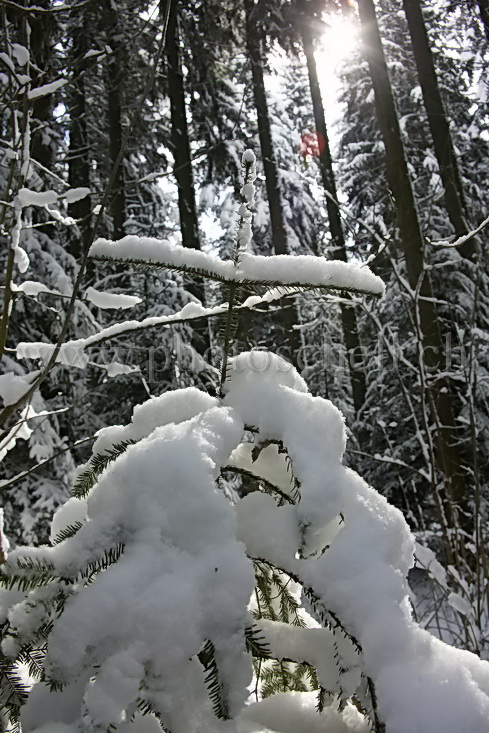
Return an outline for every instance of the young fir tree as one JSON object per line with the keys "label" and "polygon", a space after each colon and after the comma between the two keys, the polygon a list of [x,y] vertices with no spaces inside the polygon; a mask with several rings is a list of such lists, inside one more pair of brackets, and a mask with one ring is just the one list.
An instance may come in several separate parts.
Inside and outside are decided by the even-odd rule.
{"label": "young fir tree", "polygon": [[[2,533],[1,605],[3,620],[0,699],[12,725],[24,733],[117,731],[242,732],[301,730],[306,724],[313,730],[374,731],[420,729],[428,733],[438,733],[441,719],[447,733],[484,731],[489,710],[488,663],[437,640],[411,620],[405,576],[413,560],[413,540],[400,513],[340,462],[346,443],[341,415],[327,400],[309,395],[306,384],[289,363],[263,350],[229,358],[234,318],[242,310],[279,296],[283,288],[381,294],[383,282],[366,268],[312,257],[284,259],[249,254],[255,158],[249,150],[243,156],[242,204],[234,259],[227,261],[163,241],[98,239],[89,251],[93,258],[129,263],[141,262],[223,282],[228,292],[227,302],[207,314],[194,306],[179,314],[186,319],[221,313],[226,323],[218,398],[193,388],[170,392],[138,406],[129,425],[111,427],[98,434],[90,461],[78,470],[73,496],[53,518],[51,547],[18,548],[9,555],[6,536]],[[233,505],[219,482],[222,470],[255,475],[258,489]],[[18,678],[17,662],[26,664],[35,683],[28,696]],[[254,658],[257,700],[246,705]],[[243,302],[239,294],[244,283],[260,294]]]}

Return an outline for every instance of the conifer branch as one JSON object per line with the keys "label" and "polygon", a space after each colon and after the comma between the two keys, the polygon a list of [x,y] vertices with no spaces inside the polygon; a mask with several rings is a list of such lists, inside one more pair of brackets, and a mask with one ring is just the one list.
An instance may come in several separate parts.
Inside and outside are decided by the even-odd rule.
{"label": "conifer branch", "polygon": [[235,466],[226,466],[222,468],[221,473],[228,472],[232,472],[249,479],[258,481],[265,492],[271,495],[278,495],[281,503],[296,504],[295,498],[290,496],[274,484],[263,478],[260,474]]}
{"label": "conifer branch", "polygon": [[227,702],[224,697],[224,690],[223,685],[220,679],[218,667],[215,655],[215,651],[214,644],[209,640],[207,640],[198,655],[199,660],[204,668],[206,674],[205,681],[207,685],[210,698],[213,704],[213,708],[215,716],[222,720],[230,720]]}
{"label": "conifer branch", "polygon": [[251,626],[246,626],[245,631],[246,650],[253,656],[263,659],[267,659],[271,658],[270,649],[269,645],[265,638],[261,629],[256,623]]}
{"label": "conifer branch", "polygon": [[79,475],[74,484],[72,492],[72,496],[76,498],[83,498],[87,496],[90,490],[96,483],[100,475],[110,463],[116,460],[125,452],[128,446],[133,444],[137,441],[132,440],[128,440],[113,444],[111,448],[106,449],[104,453],[97,454],[91,457],[88,468]]}

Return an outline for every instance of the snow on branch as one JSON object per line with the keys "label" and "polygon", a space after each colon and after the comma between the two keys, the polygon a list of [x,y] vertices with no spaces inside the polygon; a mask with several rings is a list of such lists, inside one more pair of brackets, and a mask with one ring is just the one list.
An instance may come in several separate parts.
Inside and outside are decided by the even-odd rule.
{"label": "snow on branch", "polygon": [[[229,309],[226,303],[207,308],[196,302],[186,304],[181,310],[169,315],[148,317],[140,321],[136,320],[126,320],[107,327],[85,338],[68,341],[62,346],[56,360],[57,363],[80,368],[86,368],[89,358],[83,353],[85,349],[125,335],[149,329],[174,325],[191,321],[202,318],[208,318],[223,315]],[[19,342],[16,347],[17,358],[30,359],[40,359],[47,362],[56,347],[52,344],[41,342]],[[286,295],[288,291],[282,288],[275,288],[268,291],[261,296],[254,295],[247,298],[241,305],[235,306],[236,310],[245,310],[280,299]],[[128,307],[122,299],[130,296],[115,295],[102,293],[104,307]],[[135,301],[129,301],[132,306]]]}
{"label": "snow on branch", "polygon": [[280,255],[264,257],[243,252],[236,264],[231,261],[225,261],[214,255],[191,249],[163,240],[129,235],[120,240],[114,241],[103,239],[96,240],[90,249],[90,257],[104,261],[123,261],[133,264],[147,265],[176,270],[224,282],[234,282],[270,286],[308,287],[317,289],[336,290],[344,290],[377,295],[384,294],[384,285],[381,279],[372,273],[368,268],[338,261],[329,261],[323,258],[306,255],[296,256]]}
{"label": "snow on branch", "polygon": [[[0,596],[4,606],[13,602],[1,651],[11,657],[31,641],[34,626],[41,623],[47,634],[46,673],[64,689],[55,693],[39,682],[33,689],[23,718],[34,722],[26,731],[46,732],[69,701],[72,717],[66,731],[73,733],[83,718],[94,728],[120,724],[135,707],[142,689],[171,733],[201,730],[258,733],[261,726],[241,727],[244,721],[267,721],[266,728],[282,732],[306,729],[284,725],[282,705],[294,706],[294,694],[246,706],[252,663],[244,648],[250,621],[248,606],[253,587],[252,560],[299,583],[325,628],[296,628],[259,618],[257,633],[273,658],[314,666],[322,689],[331,695],[323,716],[311,709],[310,731],[322,730],[326,721],[332,730],[365,731],[369,714],[391,733],[484,733],[489,719],[489,663],[437,640],[412,619],[406,575],[413,562],[414,540],[401,513],[341,462],[346,440],[342,415],[328,400],[310,395],[303,380],[288,362],[268,352],[249,352],[231,360],[224,401],[190,387],[137,406],[130,425],[101,431],[93,450],[98,456],[124,442],[126,448],[100,469],[83,499],[72,499],[56,514],[52,531],[64,539],[53,547],[15,548],[1,570],[6,588],[18,587],[28,595]],[[232,506],[214,484],[224,466],[249,462],[245,425],[254,425],[256,445],[280,441],[286,450],[301,488],[299,502],[278,507],[273,497],[254,490]],[[216,707],[235,718],[225,728],[214,718],[209,696]],[[263,466],[269,478],[279,481],[282,469],[275,473],[272,459]],[[353,698],[362,704],[363,716],[346,701]],[[63,610],[59,612],[60,593],[67,594]],[[77,582],[78,577],[91,579],[88,584]],[[373,711],[364,705],[370,695]]]}
{"label": "snow on branch", "polygon": [[450,242],[445,240],[437,241],[430,241],[430,244],[437,247],[452,248],[460,247],[475,236],[486,227],[489,223],[489,217],[485,218],[478,227],[464,235],[461,236],[454,241]]}

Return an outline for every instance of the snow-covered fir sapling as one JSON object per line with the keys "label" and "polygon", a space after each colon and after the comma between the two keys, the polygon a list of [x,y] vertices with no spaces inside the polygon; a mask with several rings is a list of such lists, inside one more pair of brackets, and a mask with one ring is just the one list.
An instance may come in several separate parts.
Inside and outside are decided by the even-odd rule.
{"label": "snow-covered fir sapling", "polygon": [[[98,240],[91,248],[92,257],[173,269],[223,282],[229,301],[210,310],[194,305],[179,317],[186,320],[218,314],[224,318],[223,360],[218,398],[191,387],[165,393],[136,407],[129,425],[105,428],[98,433],[90,460],[78,470],[72,497],[53,517],[51,546],[15,548],[2,565],[2,703],[13,724],[26,733],[134,732],[215,733],[387,731],[391,733],[482,733],[489,730],[489,663],[436,639],[412,621],[406,576],[413,561],[413,539],[401,513],[341,462],[346,440],[342,415],[328,400],[310,395],[303,379],[287,361],[266,351],[252,351],[230,358],[233,323],[241,310],[297,290],[382,292],[382,283],[367,268],[313,257],[258,257],[249,252],[255,157],[249,150],[243,156],[244,179],[236,249],[232,261],[149,238],[127,237],[117,242]],[[233,492],[222,478],[233,471],[247,489]],[[240,288],[244,285],[262,292],[240,301]],[[19,679],[19,674],[30,677],[31,691]],[[120,324],[117,334],[137,327]]]}

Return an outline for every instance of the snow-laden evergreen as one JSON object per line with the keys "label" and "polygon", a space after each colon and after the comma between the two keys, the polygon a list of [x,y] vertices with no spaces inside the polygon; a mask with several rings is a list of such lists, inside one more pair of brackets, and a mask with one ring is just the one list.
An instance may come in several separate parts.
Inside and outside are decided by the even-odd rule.
{"label": "snow-laden evergreen", "polygon": [[[414,562],[414,539],[401,513],[342,462],[347,439],[342,415],[329,400],[309,394],[306,383],[290,363],[268,351],[255,350],[230,358],[231,325],[240,304],[236,280],[230,277],[220,396],[215,397],[193,387],[166,393],[135,408],[130,425],[107,428],[98,435],[90,459],[76,474],[72,498],[53,516],[50,546],[9,548],[3,533],[0,605],[4,633],[1,650],[2,702],[14,722],[19,715],[23,733],[92,733],[109,728],[120,733],[152,731],[255,733],[291,731],[291,724],[314,731],[326,726],[337,733],[374,731],[440,733],[482,733],[489,729],[489,662],[445,644],[423,629],[412,616],[407,575]],[[251,236],[250,209],[253,199],[254,155],[248,152],[243,157],[242,205],[233,267],[239,272]],[[244,478],[239,499],[223,479],[230,471]],[[178,267],[193,267],[196,252],[179,253]],[[28,671],[30,692],[16,677],[23,667]],[[359,287],[355,269],[350,267],[352,291]],[[284,690],[275,701],[266,697]]]}
{"label": "snow-laden evergreen", "polygon": [[[260,703],[244,708],[251,679],[251,656],[246,654],[246,636],[259,640],[261,653],[312,665],[332,711],[353,696],[370,715],[378,716],[392,733],[422,730],[426,733],[450,732],[489,730],[489,665],[470,653],[450,648],[419,627],[412,619],[406,575],[413,563],[414,540],[400,512],[341,463],[345,440],[342,416],[330,402],[310,395],[303,380],[288,363],[268,352],[248,352],[232,360],[223,401],[189,387],[139,406],[129,427],[108,430],[94,449],[108,454],[119,444],[129,445],[123,454],[113,460],[84,498],[73,498],[53,518],[58,543],[51,547],[13,550],[3,571],[3,580],[13,586],[46,580],[31,592],[3,591],[2,605],[9,627],[2,648],[5,655],[28,659],[47,630],[46,678],[64,688],[51,693],[42,681],[35,685],[21,718],[24,732],[43,730],[47,724],[64,723],[66,733],[112,724],[121,732],[139,700],[145,702],[167,729],[180,733],[203,730],[263,730],[259,725],[243,729],[240,720],[260,720]],[[307,628],[286,631],[281,623],[254,621],[248,609],[254,583],[253,564],[268,566],[300,583],[308,607],[322,623],[322,629],[305,614]],[[275,497],[257,490],[231,506],[215,481],[230,462],[237,467],[252,426],[255,451],[274,443],[275,467],[266,472],[268,486],[278,485]],[[359,715],[348,706],[338,716],[347,731],[361,730]],[[293,479],[286,505],[275,501],[287,490],[282,483],[287,454]],[[280,708],[269,714],[267,726],[282,732]],[[290,694],[286,705],[301,709],[302,699]],[[206,676],[214,704],[213,713],[206,690]],[[375,685],[376,713],[370,709]]]}

